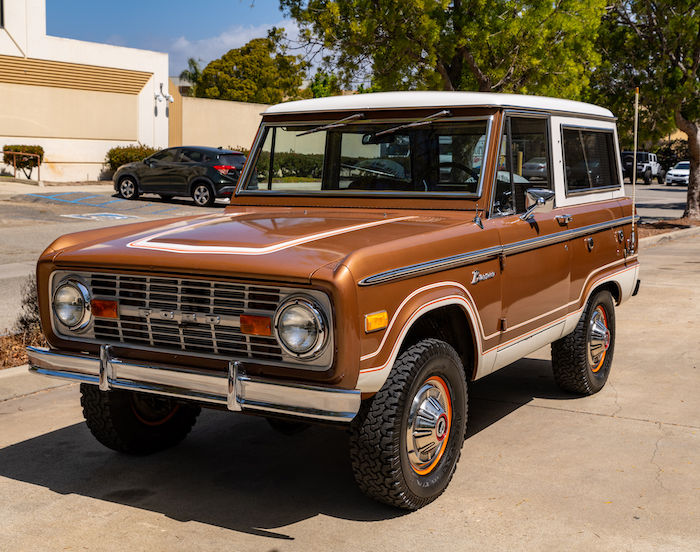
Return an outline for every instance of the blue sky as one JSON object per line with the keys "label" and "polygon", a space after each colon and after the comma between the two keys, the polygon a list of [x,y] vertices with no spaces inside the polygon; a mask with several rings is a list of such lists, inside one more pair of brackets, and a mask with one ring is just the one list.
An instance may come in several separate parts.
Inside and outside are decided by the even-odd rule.
{"label": "blue sky", "polygon": [[164,52],[169,54],[171,76],[176,76],[187,67],[187,58],[203,59],[202,68],[211,61],[220,57],[231,49],[241,47],[252,39],[266,36],[268,30],[273,27],[284,27],[291,39],[296,36],[296,26],[289,20],[285,20],[279,8],[279,0],[167,0],[156,2],[145,0],[120,0],[116,2],[106,2],[99,0],[46,0],[47,12],[47,35]]}

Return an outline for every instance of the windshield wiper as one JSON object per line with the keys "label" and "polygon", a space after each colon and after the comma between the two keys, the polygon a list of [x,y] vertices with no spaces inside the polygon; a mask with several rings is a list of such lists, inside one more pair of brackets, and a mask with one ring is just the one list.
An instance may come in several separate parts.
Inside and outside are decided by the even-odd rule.
{"label": "windshield wiper", "polygon": [[327,130],[344,126],[349,122],[356,119],[364,118],[364,113],[358,113],[335,122],[314,128],[304,132],[296,135],[298,137],[320,131]]}
{"label": "windshield wiper", "polygon": [[418,121],[401,125],[379,132],[374,135],[376,137],[395,132],[403,129],[426,125],[431,124],[435,120],[444,117],[451,117],[452,115],[449,110],[443,110]]}

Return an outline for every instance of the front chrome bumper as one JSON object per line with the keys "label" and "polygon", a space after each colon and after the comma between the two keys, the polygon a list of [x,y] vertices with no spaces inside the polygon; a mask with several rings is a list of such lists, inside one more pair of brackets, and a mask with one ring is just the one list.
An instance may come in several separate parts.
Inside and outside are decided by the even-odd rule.
{"label": "front chrome bumper", "polygon": [[99,386],[101,390],[120,389],[144,392],[226,406],[231,411],[265,412],[290,415],[316,420],[350,422],[358,412],[361,400],[360,391],[339,389],[295,383],[273,381],[245,375],[240,362],[230,362],[228,374],[219,374],[199,371],[195,369],[153,363],[137,364],[112,357],[110,346],[102,345],[99,358],[77,353],[52,351],[45,348],[27,347],[31,372],[57,378],[68,379]]}

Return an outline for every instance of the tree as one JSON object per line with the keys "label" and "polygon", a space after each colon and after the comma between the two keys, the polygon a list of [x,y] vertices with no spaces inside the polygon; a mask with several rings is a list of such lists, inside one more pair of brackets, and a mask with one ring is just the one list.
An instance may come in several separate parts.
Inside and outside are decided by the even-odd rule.
{"label": "tree", "polygon": [[331,74],[319,69],[316,73],[310,85],[311,90],[314,98],[326,97],[340,95],[342,92],[339,85],[338,78],[335,74]]}
{"label": "tree", "polygon": [[188,58],[188,69],[183,70],[180,75],[180,79],[182,79],[190,83],[191,87],[188,94],[190,96],[194,96],[194,90],[201,78],[202,74],[201,65],[200,67],[201,57],[198,61],[193,58]]}
{"label": "tree", "polygon": [[299,95],[299,89],[302,84],[308,64],[298,56],[286,55],[286,48],[282,43],[284,36],[283,29],[272,28],[267,38],[254,39],[241,48],[231,50],[221,58],[208,64],[204,70],[193,94],[198,97],[258,103],[275,104],[285,100],[296,99]]}
{"label": "tree", "polygon": [[601,0],[407,0],[280,0],[284,11],[299,23],[301,40],[311,48],[330,51],[334,63],[346,83],[371,77],[380,89],[426,89],[535,92],[571,98],[577,98],[588,84],[588,68],[600,60],[593,46],[606,2]]}
{"label": "tree", "polygon": [[593,99],[605,105],[623,118],[623,134],[630,134],[635,85],[640,87],[640,126],[644,129],[646,137],[657,139],[668,132],[674,125],[687,134],[690,164],[691,169],[684,217],[700,220],[700,36],[700,1],[696,0],[617,0],[604,19],[600,39],[605,61],[594,75]]}

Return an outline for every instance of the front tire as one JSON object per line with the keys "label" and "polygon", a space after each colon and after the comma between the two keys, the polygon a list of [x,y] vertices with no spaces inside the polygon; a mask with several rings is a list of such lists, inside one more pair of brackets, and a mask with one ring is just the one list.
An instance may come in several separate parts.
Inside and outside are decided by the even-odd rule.
{"label": "front tire", "polygon": [[94,385],[81,384],[81,403],[87,424],[95,438],[105,446],[119,452],[137,455],[148,455],[172,447],[184,439],[193,426],[200,411],[199,407],[180,404],[171,399],[149,394],[136,393],[122,390],[115,390],[104,392]]}
{"label": "front tire", "polygon": [[131,200],[137,199],[139,196],[139,192],[138,183],[134,177],[127,176],[120,179],[118,189],[118,195],[124,199]]}
{"label": "front tire", "polygon": [[615,340],[615,315],[613,298],[608,291],[603,290],[595,294],[588,302],[574,332],[554,342],[551,347],[553,372],[555,381],[562,390],[583,395],[593,395],[604,387],[609,375],[613,357]]}
{"label": "front tire", "polygon": [[644,172],[643,178],[644,184],[647,185],[651,185],[652,175],[651,176],[651,171],[652,170],[648,169]]}
{"label": "front tire", "polygon": [[409,348],[397,360],[383,387],[371,400],[364,403],[351,428],[351,455],[354,474],[360,488],[369,497],[384,503],[406,509],[416,510],[435,500],[446,488],[452,477],[459,459],[466,432],[467,414],[467,392],[465,372],[459,356],[449,344],[435,339],[427,339]]}
{"label": "front tire", "polygon": [[215,201],[215,196],[214,192],[212,188],[209,184],[203,183],[196,183],[192,191],[192,197],[195,203],[199,206],[207,207],[213,205]]}

